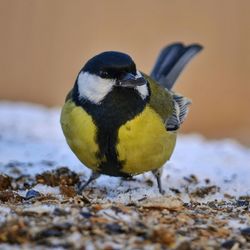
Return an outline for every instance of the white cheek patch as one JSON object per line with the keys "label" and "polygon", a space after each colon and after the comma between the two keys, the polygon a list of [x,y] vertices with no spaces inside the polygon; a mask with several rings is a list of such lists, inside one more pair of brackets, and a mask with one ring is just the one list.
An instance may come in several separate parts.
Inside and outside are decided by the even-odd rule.
{"label": "white cheek patch", "polygon": [[149,95],[149,93],[148,88],[146,84],[145,85],[139,86],[136,87],[136,89],[139,93],[143,100],[144,99]]}
{"label": "white cheek patch", "polygon": [[136,73],[136,78],[138,78],[143,77],[141,73],[139,73],[141,72],[137,70]]}
{"label": "white cheek patch", "polygon": [[[139,93],[142,98],[145,99],[149,94],[148,87],[145,83],[145,85],[139,86],[136,87],[136,89]],[[137,73],[136,78],[144,77],[142,75],[138,70]]]}
{"label": "white cheek patch", "polygon": [[78,77],[77,84],[78,84],[79,98],[85,98],[92,102],[96,104],[100,104],[101,102],[105,97],[112,89],[114,85],[114,81],[109,79],[104,79],[98,76],[90,74],[86,72],[81,72]]}

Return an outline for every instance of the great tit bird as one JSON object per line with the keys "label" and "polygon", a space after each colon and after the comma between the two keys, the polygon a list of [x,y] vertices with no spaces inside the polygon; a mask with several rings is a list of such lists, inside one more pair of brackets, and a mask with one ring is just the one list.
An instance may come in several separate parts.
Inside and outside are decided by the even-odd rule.
{"label": "great tit bird", "polygon": [[163,193],[161,182],[161,171],[163,164],[171,158],[176,142],[176,132],[186,117],[190,100],[176,93],[171,90],[178,76],[190,59],[201,50],[202,46],[195,44],[185,46],[181,43],[175,43],[164,48],[161,52],[150,75],[145,74],[137,69],[136,64],[130,56],[124,53],[113,51],[104,52],[95,56],[88,61],[80,71],[73,87],[67,96],[61,114],[61,126],[69,147],[83,164],[93,171],[88,181],[79,185],[79,194],[91,182],[103,174],[111,176],[128,177],[151,171],[156,178],[159,192]]}

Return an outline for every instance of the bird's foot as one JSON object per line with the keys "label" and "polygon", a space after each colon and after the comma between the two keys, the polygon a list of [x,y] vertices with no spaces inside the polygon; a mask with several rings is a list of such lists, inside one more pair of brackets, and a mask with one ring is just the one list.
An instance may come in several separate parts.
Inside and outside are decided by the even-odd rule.
{"label": "bird's foot", "polygon": [[157,181],[158,189],[160,193],[160,194],[164,195],[165,193],[166,192],[162,189],[161,178],[162,169],[161,168],[159,169],[153,170],[152,173],[155,177]]}
{"label": "bird's foot", "polygon": [[84,189],[93,181],[100,177],[101,174],[94,172],[92,172],[88,180],[84,183],[81,182],[78,186],[77,189],[77,194],[81,195]]}

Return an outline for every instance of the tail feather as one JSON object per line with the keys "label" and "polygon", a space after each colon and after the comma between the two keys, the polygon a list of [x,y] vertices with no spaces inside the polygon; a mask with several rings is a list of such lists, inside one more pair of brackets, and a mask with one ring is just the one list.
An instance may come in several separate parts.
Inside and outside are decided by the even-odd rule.
{"label": "tail feather", "polygon": [[187,64],[197,53],[201,51],[203,47],[198,44],[193,44],[185,47],[182,43],[175,43],[165,47],[161,52],[159,56],[151,73],[151,77],[154,79],[166,88],[170,90],[173,86],[176,80],[184,68]]}

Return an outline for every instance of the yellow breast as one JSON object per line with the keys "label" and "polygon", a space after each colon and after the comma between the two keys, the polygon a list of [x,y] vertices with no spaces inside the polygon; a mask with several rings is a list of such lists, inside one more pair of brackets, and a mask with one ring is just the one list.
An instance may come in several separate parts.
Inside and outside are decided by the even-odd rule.
{"label": "yellow breast", "polygon": [[95,142],[96,134],[97,129],[90,115],[86,112],[81,107],[77,106],[69,99],[64,105],[61,115],[61,122],[62,128],[68,144],[72,150],[81,162],[88,167],[94,170],[97,170],[100,162],[96,156],[99,150],[97,143]]}
{"label": "yellow breast", "polygon": [[[146,106],[142,113],[136,116],[136,117],[119,128],[118,133],[118,138],[116,147],[118,160],[121,162],[122,167],[121,171],[127,174],[133,175],[159,168],[169,159],[174,149],[176,138],[176,133],[171,132],[167,132],[161,118],[153,109],[148,106]],[[70,100],[68,100],[63,107],[61,115],[61,125],[68,144],[80,161],[85,165],[95,171],[103,172],[99,167],[101,163],[107,159],[102,159],[98,158],[99,147],[96,142],[97,130],[92,118],[82,107],[77,106]]]}
{"label": "yellow breast", "polygon": [[160,116],[151,108],[147,106],[142,113],[137,116],[133,120],[129,121],[119,129],[118,134],[118,142],[117,146],[118,156],[120,161],[124,162],[122,170],[123,172],[131,174],[137,174],[159,168],[169,159],[174,149],[176,140],[176,133],[172,132],[167,132]]}

